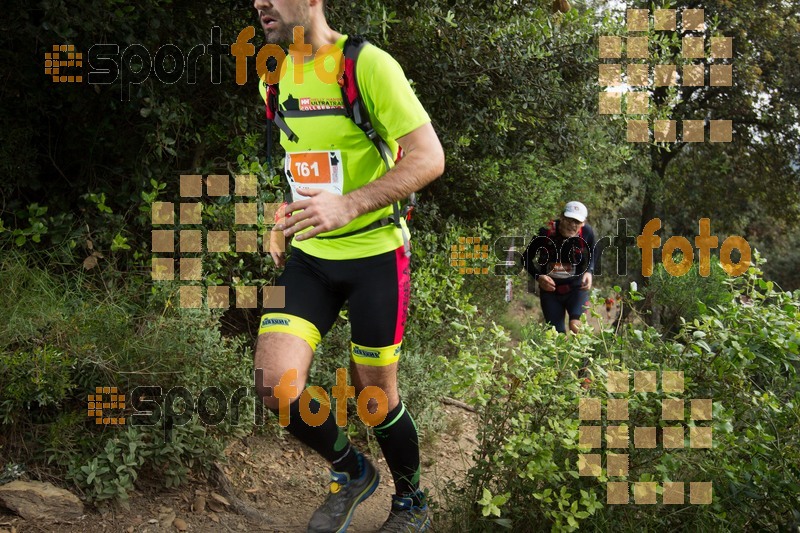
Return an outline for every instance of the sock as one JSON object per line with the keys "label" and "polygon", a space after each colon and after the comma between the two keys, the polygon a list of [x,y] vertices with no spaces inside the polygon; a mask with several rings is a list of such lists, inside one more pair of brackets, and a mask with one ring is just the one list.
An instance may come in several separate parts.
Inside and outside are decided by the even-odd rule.
{"label": "sock", "polygon": [[[362,472],[358,460],[358,454],[343,431],[336,424],[332,414],[319,426],[308,425],[300,416],[299,399],[289,404],[289,424],[286,428],[288,432],[300,441],[310,447],[331,463],[335,471],[347,473],[351,479],[358,478]],[[312,413],[316,414],[321,407],[317,399],[312,399],[309,406]]]}
{"label": "sock", "polygon": [[375,427],[374,432],[393,477],[397,496],[410,497],[414,500],[414,505],[418,506],[422,505],[421,497],[417,492],[419,487],[420,469],[419,446],[417,427],[402,401],[388,413],[384,424]]}

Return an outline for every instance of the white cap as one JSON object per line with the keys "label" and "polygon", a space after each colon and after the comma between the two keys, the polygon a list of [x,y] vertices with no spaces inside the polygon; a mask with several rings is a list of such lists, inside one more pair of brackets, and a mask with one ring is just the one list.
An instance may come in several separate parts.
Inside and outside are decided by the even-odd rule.
{"label": "white cap", "polygon": [[585,221],[588,215],[588,210],[585,205],[580,202],[576,201],[571,201],[566,204],[564,213],[562,214],[566,217],[578,220],[578,221],[583,222]]}

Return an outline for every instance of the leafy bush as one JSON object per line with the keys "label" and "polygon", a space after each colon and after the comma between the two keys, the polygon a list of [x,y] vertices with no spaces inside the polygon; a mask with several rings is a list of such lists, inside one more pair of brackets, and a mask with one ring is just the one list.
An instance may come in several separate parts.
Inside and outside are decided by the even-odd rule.
{"label": "leafy bush", "polygon": [[672,334],[677,332],[681,324],[681,319],[691,322],[707,309],[731,302],[732,297],[729,287],[722,282],[728,277],[717,259],[713,257],[709,277],[700,276],[698,263],[694,263],[684,276],[674,276],[667,272],[663,263],[657,263],[649,284],[644,293],[649,300],[655,317],[654,324],[660,326],[663,331]]}
{"label": "leafy bush", "polygon": [[[507,347],[507,334],[500,328],[466,327],[459,357],[447,364],[455,379],[454,391],[479,410],[480,420],[479,445],[466,481],[452,499],[462,504],[451,517],[451,530],[495,530],[499,524],[517,531],[626,530],[776,530],[791,522],[800,490],[800,395],[797,374],[800,364],[800,293],[776,292],[754,267],[745,276],[724,281],[731,299],[713,308],[702,306],[698,318],[684,324],[673,340],[653,329],[628,325],[618,336],[608,329],[599,334],[562,336],[537,326],[528,328],[530,339],[516,348]],[[630,392],[612,397],[628,400],[629,427],[657,427],[673,426],[694,427],[695,421],[670,422],[661,420],[661,397],[713,398],[713,421],[695,423],[713,427],[713,449],[665,450],[661,447],[631,450],[629,475],[613,481],[712,481],[714,498],[711,505],[657,506],[607,505],[604,485],[609,479],[604,468],[599,478],[579,476],[577,460],[580,450],[578,406],[580,398],[606,398],[607,372],[640,370],[683,370],[685,394]],[[576,371],[587,356],[594,379],[588,391],[582,389]],[[605,420],[583,424],[619,425]]]}
{"label": "leafy bush", "polygon": [[[134,277],[116,288],[102,289],[80,274],[56,275],[33,265],[30,257],[13,252],[3,256],[0,283],[7,289],[0,294],[0,327],[3,331],[0,347],[0,369],[7,378],[0,383],[0,428],[8,437],[3,450],[18,459],[52,464],[92,500],[124,499],[142,471],[162,479],[167,488],[184,482],[190,469],[207,467],[214,461],[221,460],[224,440],[252,432],[255,400],[252,391],[252,356],[243,338],[223,338],[220,332],[219,312],[175,309],[176,286],[165,284],[155,288],[149,296],[141,288],[141,279]],[[165,413],[155,426],[131,426],[132,409],[130,392],[139,386],[161,387],[161,396],[155,398],[163,414],[169,390],[182,386],[195,399],[205,387],[218,387],[229,400],[233,391],[244,387],[250,399],[242,402],[238,422],[229,416],[216,426],[202,424],[196,413],[185,419]],[[124,427],[98,425],[86,415],[87,398],[99,386],[115,386],[127,396]]]}

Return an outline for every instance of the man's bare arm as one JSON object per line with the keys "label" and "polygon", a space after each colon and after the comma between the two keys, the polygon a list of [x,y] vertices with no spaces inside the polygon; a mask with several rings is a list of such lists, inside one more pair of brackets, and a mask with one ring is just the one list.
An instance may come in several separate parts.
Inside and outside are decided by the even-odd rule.
{"label": "man's bare arm", "polygon": [[356,190],[351,192],[346,196],[357,216],[379,209],[408,197],[412,193],[420,190],[440,176],[444,170],[444,153],[437,135],[429,123],[398,139],[398,143],[403,149],[405,155],[387,175]]}
{"label": "man's bare arm", "polygon": [[403,148],[404,156],[392,169],[379,179],[343,196],[337,195],[316,189],[306,190],[309,199],[290,203],[286,211],[294,213],[283,225],[285,229],[284,234],[288,237],[313,225],[313,229],[297,237],[298,241],[340,228],[359,216],[392,204],[423,188],[441,175],[444,170],[444,153],[440,142],[431,124],[429,123],[398,139],[398,144]]}

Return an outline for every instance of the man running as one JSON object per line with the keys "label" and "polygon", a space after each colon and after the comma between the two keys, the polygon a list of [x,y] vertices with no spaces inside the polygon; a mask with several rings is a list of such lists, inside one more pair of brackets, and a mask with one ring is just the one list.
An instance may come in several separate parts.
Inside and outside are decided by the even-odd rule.
{"label": "man running", "polygon": [[588,215],[587,207],[580,202],[572,201],[566,204],[564,212],[560,220],[551,221],[548,226],[541,228],[537,237],[533,239],[523,255],[523,265],[539,284],[541,304],[545,320],[562,334],[566,332],[564,317],[566,312],[569,317],[569,328],[574,334],[580,329],[580,320],[588,300],[588,292],[591,288],[594,269],[594,256],[595,236],[591,227],[585,222]]}
{"label": "man running", "polygon": [[[398,395],[397,368],[410,294],[408,228],[392,206],[436,179],[444,171],[444,154],[437,135],[398,63],[386,52],[367,44],[358,57],[356,78],[373,127],[390,148],[393,161],[401,148],[404,156],[389,170],[372,140],[344,113],[301,113],[305,110],[343,110],[342,88],[336,83],[326,83],[315,74],[314,55],[323,47],[343,49],[347,37],[328,27],[324,0],[254,0],[268,44],[290,44],[295,27],[304,28],[304,40],[313,48],[302,66],[303,82],[296,81],[293,57],[287,57],[279,89],[279,115],[295,136],[282,135],[281,142],[287,153],[285,164],[294,199],[276,218],[277,225],[271,235],[270,253],[278,266],[284,266],[285,254],[278,250],[280,236],[293,237],[293,250],[277,283],[286,289],[286,308],[263,315],[255,354],[256,388],[267,407],[277,413],[280,405],[272,393],[284,375],[294,376],[297,393],[289,405],[288,431],[331,463],[330,493],[310,519],[308,532],[346,531],[356,505],[372,494],[380,480],[374,465],[351,444],[331,415],[320,425],[308,425],[301,415],[298,399],[304,389],[315,349],[347,301],[352,334],[350,367],[356,394],[368,386],[378,386],[388,396],[388,415],[374,430],[395,482],[390,514],[381,531],[423,531],[430,526],[429,511],[419,486],[420,467],[417,428]],[[321,409],[318,400],[310,401],[312,414]]]}

